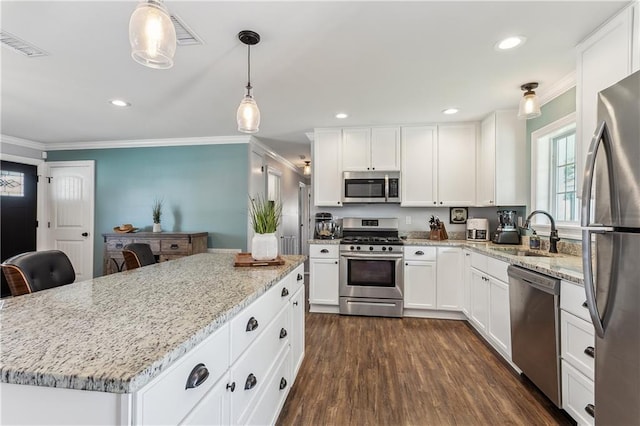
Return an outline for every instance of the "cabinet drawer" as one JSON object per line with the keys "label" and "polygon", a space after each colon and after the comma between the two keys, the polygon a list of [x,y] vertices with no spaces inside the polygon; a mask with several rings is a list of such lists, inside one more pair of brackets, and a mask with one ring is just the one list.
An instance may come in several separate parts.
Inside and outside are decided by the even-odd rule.
{"label": "cabinet drawer", "polygon": [[488,256],[481,254],[473,252],[471,252],[471,266],[483,272],[487,272],[487,264]]}
{"label": "cabinet drawer", "polygon": [[[304,283],[304,264],[301,264],[292,271],[285,279],[285,288],[287,288],[288,297],[292,297],[297,291]],[[283,292],[281,292],[282,297]]]}
{"label": "cabinet drawer", "polygon": [[589,408],[594,406],[594,383],[583,375],[564,360],[562,360],[562,391],[563,409],[568,412],[579,425],[594,425],[594,418],[589,413]]}
{"label": "cabinet drawer", "polygon": [[158,253],[160,250],[160,240],[156,239],[134,239],[133,242],[138,243],[142,243],[150,245],[151,249],[154,253]]}
{"label": "cabinet drawer", "polygon": [[508,263],[494,258],[489,257],[486,259],[487,265],[486,272],[496,278],[506,283],[510,282],[507,273]]}
{"label": "cabinet drawer", "polygon": [[263,332],[256,340],[251,347],[231,368],[231,381],[236,383],[236,388],[231,397],[231,423],[236,424],[243,418],[245,418],[258,401],[258,397],[263,394],[269,371],[277,361],[277,356],[284,348],[289,346],[289,319],[288,315],[290,310],[288,304],[278,313],[276,318]]}
{"label": "cabinet drawer", "polygon": [[586,305],[586,297],[584,287],[580,285],[570,283],[566,281],[561,281],[561,287],[560,308],[573,314],[592,324],[588,309]]}
{"label": "cabinet drawer", "polygon": [[[218,330],[149,384],[139,394],[138,407],[141,423],[150,425],[163,424],[177,424],[188,413],[227,370],[229,366],[229,353],[226,349],[229,341],[229,327],[225,325]],[[198,387],[186,389],[187,379],[198,364],[203,364],[210,374]]]}
{"label": "cabinet drawer", "polygon": [[595,343],[594,330],[591,324],[561,309],[561,346],[562,358],[571,364],[588,378],[594,380],[594,357],[588,353],[593,354]]}
{"label": "cabinet drawer", "polygon": [[337,259],[339,255],[339,245],[336,244],[332,245],[320,245],[310,244],[309,256],[315,258],[328,258]]}
{"label": "cabinet drawer", "polygon": [[189,241],[185,239],[164,239],[160,241],[160,249],[163,254],[181,253],[186,254],[190,253],[191,245]]}
{"label": "cabinet drawer", "polygon": [[404,246],[404,260],[415,260],[432,261],[436,261],[437,253],[437,247],[411,246]]}
{"label": "cabinet drawer", "polygon": [[286,347],[279,359],[279,363],[269,375],[268,382],[262,392],[262,396],[256,405],[255,410],[248,416],[248,420],[240,422],[243,424],[260,425],[275,424],[280,410],[289,391],[293,379],[290,375],[291,351]]}

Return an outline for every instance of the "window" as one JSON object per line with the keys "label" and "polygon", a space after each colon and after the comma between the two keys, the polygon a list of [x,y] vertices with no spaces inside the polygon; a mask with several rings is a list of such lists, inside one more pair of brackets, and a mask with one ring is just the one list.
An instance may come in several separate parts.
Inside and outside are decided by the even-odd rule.
{"label": "window", "polygon": [[24,174],[19,172],[0,170],[0,196],[24,197]]}
{"label": "window", "polygon": [[[562,236],[574,238],[579,238],[579,202],[577,196],[576,143],[576,133],[575,114],[570,114],[532,133],[531,138],[532,166],[532,203],[531,210],[544,210],[550,213],[554,218]],[[542,215],[537,215],[532,218],[532,223],[539,232],[548,233],[550,226],[548,219]]]}

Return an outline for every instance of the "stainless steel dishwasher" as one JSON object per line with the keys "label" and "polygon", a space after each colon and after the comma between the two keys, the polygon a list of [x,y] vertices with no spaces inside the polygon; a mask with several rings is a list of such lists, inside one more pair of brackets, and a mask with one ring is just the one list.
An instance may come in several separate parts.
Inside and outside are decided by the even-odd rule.
{"label": "stainless steel dishwasher", "polygon": [[509,290],[511,325],[512,360],[522,371],[555,405],[561,408],[560,360],[559,327],[559,304],[560,280],[519,267],[510,265],[508,271],[510,286]]}

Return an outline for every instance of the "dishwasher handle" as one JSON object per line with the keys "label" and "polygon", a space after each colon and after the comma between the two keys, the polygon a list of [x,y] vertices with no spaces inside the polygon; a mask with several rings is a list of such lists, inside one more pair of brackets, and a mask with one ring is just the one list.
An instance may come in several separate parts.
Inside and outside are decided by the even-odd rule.
{"label": "dishwasher handle", "polygon": [[560,291],[560,280],[552,277],[534,272],[527,269],[511,265],[510,264],[507,271],[510,279],[522,281],[531,286],[548,294],[559,295]]}

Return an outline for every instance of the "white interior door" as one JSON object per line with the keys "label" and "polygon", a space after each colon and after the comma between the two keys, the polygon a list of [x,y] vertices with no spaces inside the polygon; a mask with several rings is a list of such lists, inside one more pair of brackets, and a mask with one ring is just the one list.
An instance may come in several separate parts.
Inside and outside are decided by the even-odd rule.
{"label": "white interior door", "polygon": [[71,161],[67,162],[49,162],[47,175],[48,187],[48,246],[53,249],[61,250],[69,257],[76,273],[76,281],[81,281],[93,278],[93,261],[94,249],[93,245],[94,223],[94,199],[95,195],[94,182],[94,161]]}

